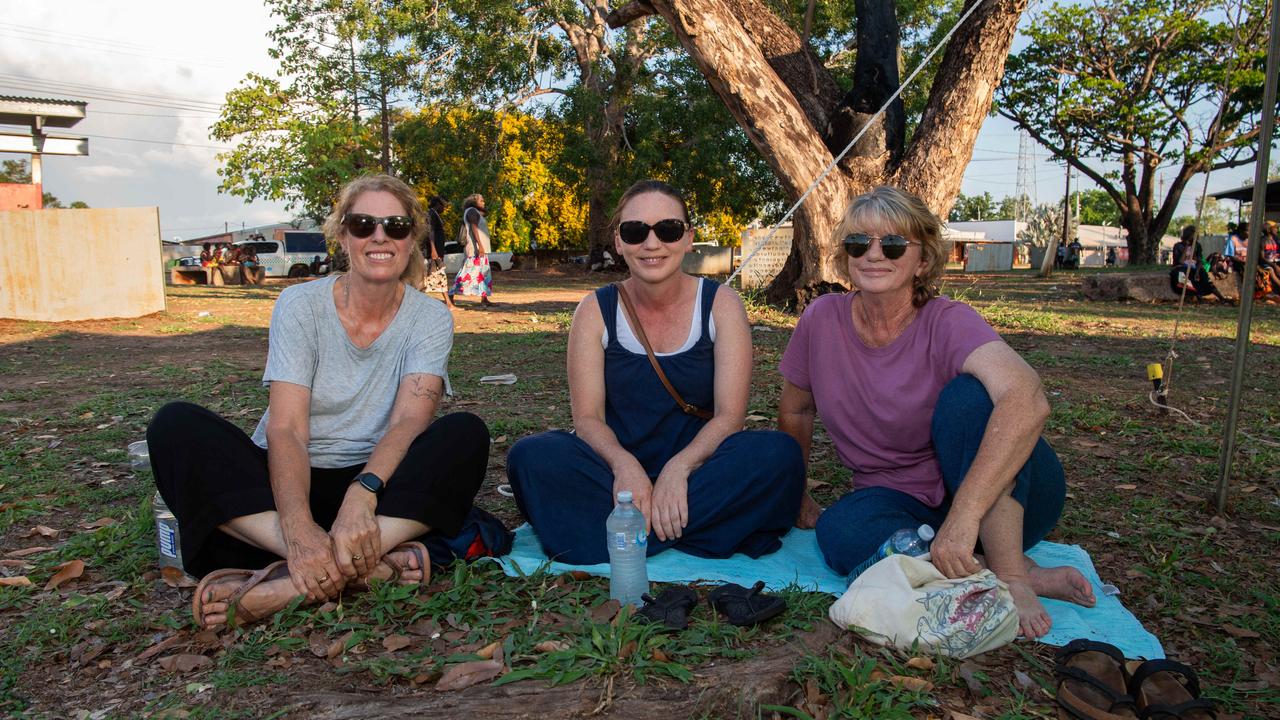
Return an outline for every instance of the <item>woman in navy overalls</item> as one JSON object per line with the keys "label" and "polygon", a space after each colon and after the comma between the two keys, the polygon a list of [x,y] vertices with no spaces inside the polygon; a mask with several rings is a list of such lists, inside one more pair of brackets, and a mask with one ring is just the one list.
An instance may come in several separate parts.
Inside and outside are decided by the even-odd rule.
{"label": "woman in navy overalls", "polygon": [[641,181],[623,194],[612,222],[616,250],[631,270],[623,283],[645,335],[669,381],[687,403],[710,412],[710,420],[685,412],[665,389],[620,306],[617,287],[609,284],[586,296],[577,307],[570,332],[567,364],[575,432],[553,431],[522,439],[509,450],[507,469],[516,500],[549,557],[574,565],[607,562],[604,525],[618,491],[629,490],[650,527],[649,555],[674,547],[699,557],[726,558],[740,551],[754,558],[775,551],[796,518],[806,479],[799,445],[790,437],[777,431],[743,431],[753,362],[750,329],[741,300],[731,289],[681,272],[681,261],[694,239],[684,201],[676,189],[658,181]]}

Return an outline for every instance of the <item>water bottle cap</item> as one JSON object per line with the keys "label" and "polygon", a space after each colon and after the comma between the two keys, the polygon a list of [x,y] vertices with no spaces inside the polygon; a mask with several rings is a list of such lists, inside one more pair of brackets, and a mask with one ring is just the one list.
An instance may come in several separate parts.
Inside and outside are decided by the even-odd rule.
{"label": "water bottle cap", "polygon": [[932,527],[926,524],[922,524],[917,531],[919,537],[926,542],[931,542],[935,537],[935,532]]}
{"label": "water bottle cap", "polygon": [[619,503],[629,503],[633,502],[633,495],[631,491],[624,490],[617,493],[617,499]]}

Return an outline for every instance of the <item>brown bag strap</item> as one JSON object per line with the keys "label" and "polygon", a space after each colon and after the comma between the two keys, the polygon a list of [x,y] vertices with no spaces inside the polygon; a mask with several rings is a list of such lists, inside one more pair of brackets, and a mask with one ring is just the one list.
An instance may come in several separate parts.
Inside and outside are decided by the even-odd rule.
{"label": "brown bag strap", "polygon": [[625,316],[635,335],[644,349],[650,362],[658,377],[670,395],[685,413],[707,420],[712,419],[713,414],[685,401],[666,376],[653,352],[632,305],[628,294],[620,282],[613,283],[621,301]]}

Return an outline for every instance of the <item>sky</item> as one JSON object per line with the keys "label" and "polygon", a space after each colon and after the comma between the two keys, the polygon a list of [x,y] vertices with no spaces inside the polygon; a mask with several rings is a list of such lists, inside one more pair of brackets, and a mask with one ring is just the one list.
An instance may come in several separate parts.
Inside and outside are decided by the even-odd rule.
{"label": "sky", "polygon": [[[54,3],[7,3],[0,21],[0,94],[86,100],[88,117],[73,128],[51,132],[89,137],[89,157],[44,157],[44,188],[66,203],[79,199],[94,207],[159,206],[162,239],[197,237],[235,228],[290,220],[282,203],[258,201],[246,204],[241,198],[219,193],[216,154],[222,146],[208,137],[222,99],[249,71],[273,75],[275,64],[267,55],[266,33],[275,23],[260,0],[226,0],[201,3],[146,0],[64,0]],[[1019,138],[1014,125],[1001,117],[989,117],[982,128],[961,189],[967,196],[989,191],[997,200],[1016,191]],[[1064,166],[1050,162],[1044,148],[1036,148],[1036,200],[1044,204],[1063,196]],[[1252,166],[1212,174],[1209,191],[1239,187],[1252,179]],[[1177,214],[1191,214],[1204,179],[1199,175],[1185,194]],[[22,155],[0,154],[0,159],[22,159]]]}

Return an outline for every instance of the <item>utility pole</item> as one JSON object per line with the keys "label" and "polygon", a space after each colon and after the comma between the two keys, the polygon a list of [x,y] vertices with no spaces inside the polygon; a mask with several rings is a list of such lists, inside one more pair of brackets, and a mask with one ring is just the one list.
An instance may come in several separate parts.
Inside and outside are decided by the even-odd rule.
{"label": "utility pole", "polygon": [[1063,207],[1063,215],[1062,244],[1065,248],[1070,242],[1070,237],[1071,205],[1070,200],[1071,174],[1072,170],[1070,165],[1066,163],[1066,183]]}

